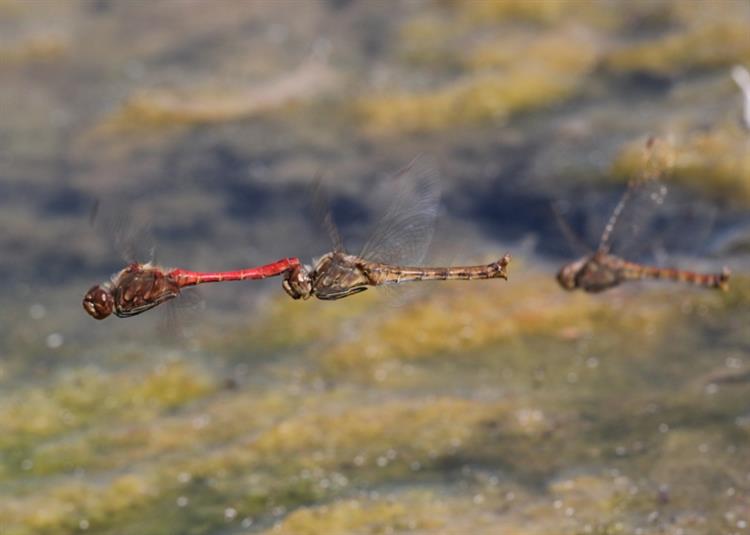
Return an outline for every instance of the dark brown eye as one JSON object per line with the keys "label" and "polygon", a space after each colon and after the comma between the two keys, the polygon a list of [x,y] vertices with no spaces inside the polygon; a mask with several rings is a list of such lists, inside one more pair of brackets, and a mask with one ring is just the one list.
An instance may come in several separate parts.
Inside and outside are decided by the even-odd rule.
{"label": "dark brown eye", "polygon": [[84,309],[89,315],[98,320],[104,319],[113,313],[114,301],[110,292],[102,286],[98,285],[91,288],[85,295],[82,304]]}
{"label": "dark brown eye", "polygon": [[574,289],[576,285],[575,278],[575,271],[569,266],[565,266],[557,273],[557,278],[558,282],[563,289],[570,290]]}

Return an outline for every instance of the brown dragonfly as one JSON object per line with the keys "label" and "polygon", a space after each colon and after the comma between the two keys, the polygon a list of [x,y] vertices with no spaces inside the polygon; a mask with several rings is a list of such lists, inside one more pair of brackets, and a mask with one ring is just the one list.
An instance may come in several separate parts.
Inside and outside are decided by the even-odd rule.
{"label": "brown dragonfly", "polygon": [[[323,210],[322,221],[334,245],[334,249],[315,261],[313,266],[298,265],[292,267],[286,272],[283,282],[283,288],[293,299],[308,299],[313,296],[323,300],[335,300],[365,291],[369,288],[418,281],[450,280],[507,279],[507,267],[511,258],[508,253],[495,262],[484,265],[457,267],[436,267],[408,266],[405,262],[421,263],[430,243],[437,211],[439,192],[434,167],[416,159],[392,179],[401,183],[401,191],[359,255],[347,254],[329,209]],[[318,184],[316,199],[319,208],[326,203],[321,200],[321,191]]]}
{"label": "brown dragonfly", "polygon": [[[661,190],[659,194],[663,199],[666,189],[660,183],[660,177],[671,165],[673,154],[669,151],[659,154],[659,150],[664,148],[661,141],[651,138],[646,143],[646,163],[643,173],[637,178],[630,181],[627,188],[612,213],[605,227],[596,250],[562,267],[557,274],[557,280],[562,288],[569,291],[579,289],[592,293],[598,293],[617,286],[628,281],[648,279],[663,279],[727,291],[731,272],[725,266],[720,273],[702,273],[672,268],[663,268],[631,262],[610,253],[612,235],[619,218],[628,202],[637,190],[648,185],[657,185]],[[571,230],[557,215],[567,238],[572,241],[578,242]]]}

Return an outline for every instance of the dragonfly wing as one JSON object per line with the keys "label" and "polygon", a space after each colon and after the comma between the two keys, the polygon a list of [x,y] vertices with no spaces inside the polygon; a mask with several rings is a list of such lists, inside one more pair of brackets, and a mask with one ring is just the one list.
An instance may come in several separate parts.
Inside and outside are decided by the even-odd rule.
{"label": "dragonfly wing", "polygon": [[127,205],[121,202],[103,201],[96,199],[89,216],[90,224],[114,247],[116,251],[128,264],[137,263],[156,262],[155,255],[155,241],[151,224],[146,218],[135,218]]}
{"label": "dragonfly wing", "polygon": [[179,298],[171,300],[163,305],[163,310],[158,327],[160,338],[167,342],[181,344],[189,341],[196,326],[200,325],[201,316],[205,308],[205,301],[199,288],[186,288],[181,291]]}
{"label": "dragonfly wing", "polygon": [[423,157],[418,157],[394,176],[388,179],[397,190],[397,195],[384,216],[376,225],[374,230],[362,250],[360,256],[368,260],[382,263],[406,265],[419,265],[424,259],[432,239],[440,195],[439,179],[436,165]]}
{"label": "dragonfly wing", "polygon": [[643,230],[648,228],[648,216],[663,204],[667,191],[664,179],[671,172],[676,155],[674,148],[668,140],[659,138],[649,137],[641,150],[641,161],[632,172],[627,188],[612,212],[603,230],[599,244],[598,251],[606,254],[612,250],[616,231],[621,231],[620,234],[633,238]]}
{"label": "dragonfly wing", "polygon": [[629,254],[640,254],[652,244],[657,231],[658,220],[667,195],[667,186],[661,181],[652,180],[632,187],[623,195],[606,225],[599,250],[605,252],[613,252],[619,256],[629,257]]}
{"label": "dragonfly wing", "polygon": [[322,180],[322,176],[319,172],[313,182],[312,191],[313,210],[315,219],[325,231],[331,241],[334,251],[339,252],[344,252],[344,245],[339,231],[333,219],[331,204]]}
{"label": "dragonfly wing", "polygon": [[654,237],[650,244],[651,252],[662,252],[662,265],[671,264],[673,256],[697,256],[704,257],[710,253],[711,237],[715,230],[719,211],[717,207],[684,192],[674,189],[651,220]]}
{"label": "dragonfly wing", "polygon": [[715,228],[718,210],[708,202],[697,198],[688,192],[659,180],[644,183],[632,190],[628,205],[622,212],[610,237],[611,252],[628,260],[665,265],[671,264],[675,255],[706,256],[711,236]]}
{"label": "dragonfly wing", "polygon": [[561,202],[550,202],[550,210],[557,226],[571,251],[579,255],[589,255],[593,252],[585,243],[581,237],[575,232],[565,217],[567,210],[564,209]]}
{"label": "dragonfly wing", "polygon": [[146,223],[135,224],[129,222],[123,224],[117,232],[114,243],[117,250],[128,263],[141,262],[157,263],[156,248],[151,226]]}

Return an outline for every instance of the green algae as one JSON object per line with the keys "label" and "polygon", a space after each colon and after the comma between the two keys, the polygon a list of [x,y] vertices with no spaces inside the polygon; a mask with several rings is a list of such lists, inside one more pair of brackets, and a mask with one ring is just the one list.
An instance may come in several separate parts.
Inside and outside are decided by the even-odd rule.
{"label": "green algae", "polygon": [[96,368],[84,368],[61,376],[51,385],[26,388],[0,400],[2,407],[0,450],[3,454],[0,466],[0,479],[16,476],[25,473],[44,475],[72,469],[85,463],[100,452],[101,444],[99,434],[91,433],[84,440],[74,435],[93,426],[101,426],[113,421],[130,422],[153,418],[171,409],[206,395],[215,388],[210,377],[189,368],[183,362],[167,363],[148,373],[105,373]]}
{"label": "green algae", "polygon": [[[645,73],[665,77],[700,71],[708,71],[750,61],[750,44],[746,31],[750,13],[738,1],[712,5],[703,4],[687,10],[681,2],[625,2],[612,5],[604,2],[445,2],[440,9],[410,16],[402,24],[393,48],[395,59],[405,64],[403,69],[393,68],[395,78],[409,80],[415,76],[410,68],[430,80],[429,89],[405,90],[401,87],[388,87],[360,98],[354,107],[367,130],[381,134],[397,132],[418,133],[446,130],[459,126],[506,121],[511,116],[560,105],[596,84],[599,74]],[[632,39],[632,33],[649,26],[652,38]],[[718,16],[721,11],[734,14],[734,18]]]}
{"label": "green algae", "polygon": [[380,301],[377,292],[367,292],[358,299],[341,301],[340,306],[332,307],[327,303],[314,299],[304,302],[304,306],[300,306],[300,302],[294,301],[285,296],[281,299],[275,299],[268,304],[264,314],[245,329],[224,333],[219,337],[206,334],[206,346],[223,354],[246,358],[249,347],[254,353],[259,355],[286,351],[312,344],[324,338],[326,332],[340,328],[350,321],[363,316],[369,310]]}
{"label": "green algae", "polygon": [[310,535],[320,533],[328,533],[332,535],[342,535],[353,532],[362,533],[376,533],[424,530],[429,531],[444,528],[446,522],[438,517],[445,509],[436,504],[434,497],[427,493],[410,493],[404,496],[398,496],[398,500],[344,500],[328,506],[301,509],[291,515],[282,523],[266,533]]}
{"label": "green algae", "polygon": [[452,2],[452,7],[464,16],[473,21],[479,22],[492,21],[502,21],[515,20],[550,24],[560,21],[563,16],[576,9],[574,5],[570,3],[546,0],[538,2],[527,2],[512,0],[505,2],[475,2],[464,0]]}
{"label": "green algae", "polygon": [[725,20],[711,24],[707,24],[639,44],[629,45],[614,51],[604,61],[606,68],[616,73],[645,72],[657,75],[668,76],[699,70],[730,66],[736,63],[746,63],[750,61],[750,40],[747,35],[748,14],[733,20]]}
{"label": "green algae", "polygon": [[541,67],[519,68],[511,73],[480,75],[463,80],[433,93],[421,94],[400,94],[369,98],[358,104],[358,111],[368,126],[378,132],[400,130],[415,132],[437,130],[468,123],[505,120],[510,114],[542,107],[566,98],[572,93],[571,79],[566,76],[555,77],[553,73],[545,72]]}
{"label": "green algae", "polygon": [[[563,28],[540,37],[529,33],[510,33],[463,47],[461,55],[454,55],[454,62],[464,74],[451,82],[428,91],[374,95],[363,98],[356,106],[357,113],[364,119],[367,128],[380,133],[398,131],[414,132],[440,130],[459,125],[506,120],[510,115],[542,108],[560,102],[575,94],[587,73],[595,66],[598,55],[595,41],[589,33],[572,28]],[[412,35],[408,35],[404,48],[407,61],[429,63],[430,51],[425,43],[414,44]],[[417,29],[420,35],[430,32]],[[517,61],[520,56],[524,58],[523,62]]]}
{"label": "green algae", "polygon": [[40,62],[48,62],[57,61],[66,56],[69,51],[69,46],[67,42],[58,36],[50,35],[39,35],[30,37],[24,41],[10,45],[0,46],[0,68],[9,66]]}
{"label": "green algae", "polygon": [[181,89],[155,89],[137,92],[126,99],[121,107],[95,127],[91,135],[127,133],[164,128],[232,122],[290,109],[318,99],[340,85],[340,77],[329,65],[315,61],[309,61],[295,69],[289,74],[259,86],[248,81],[246,87],[189,85]]}

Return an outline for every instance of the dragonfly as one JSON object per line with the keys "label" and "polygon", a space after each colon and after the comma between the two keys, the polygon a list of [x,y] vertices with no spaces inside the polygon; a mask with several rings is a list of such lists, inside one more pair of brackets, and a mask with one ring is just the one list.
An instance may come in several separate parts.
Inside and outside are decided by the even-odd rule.
{"label": "dragonfly", "polygon": [[84,310],[95,319],[101,320],[113,315],[123,318],[136,316],[181,295],[181,289],[207,283],[264,279],[280,275],[300,264],[299,259],[294,257],[284,258],[262,266],[229,271],[201,272],[178,268],[164,268],[152,262],[137,262],[136,258],[148,256],[153,259],[154,251],[148,225],[137,228],[129,218],[118,218],[117,210],[110,206],[106,206],[104,218],[100,217],[100,204],[98,199],[92,207],[89,219],[91,224],[101,228],[126,260],[127,265],[105,282],[92,286],[85,294],[82,303]]}
{"label": "dragonfly", "polygon": [[[662,142],[651,137],[646,144],[646,167],[639,177],[630,180],[628,186],[610,216],[599,241],[597,249],[574,261],[563,266],[557,274],[557,281],[562,288],[569,291],[578,289],[591,293],[598,293],[620,285],[625,282],[648,279],[660,279],[673,281],[726,291],[729,286],[730,270],[725,266],[720,273],[703,273],[673,268],[664,268],[636,263],[610,253],[611,247],[611,237],[619,219],[628,202],[637,190],[647,184],[658,185],[659,194],[651,194],[658,203],[666,193],[666,188],[660,185],[659,176],[671,166],[671,152],[663,153],[659,159],[658,151]],[[564,233],[571,241],[580,242],[573,234],[571,229],[557,215]]]}
{"label": "dragonfly", "polygon": [[[416,159],[394,176],[392,180],[401,182],[401,191],[382,220],[378,224],[359,255],[347,254],[329,209],[323,209],[322,222],[333,244],[333,250],[314,261],[313,266],[295,265],[285,273],[282,285],[287,294],[294,299],[308,299],[314,297],[323,300],[336,300],[362,292],[372,287],[395,285],[414,281],[501,279],[508,280],[507,268],[511,259],[509,253],[489,264],[458,267],[426,267],[415,265],[403,265],[405,261],[421,263],[431,240],[440,192],[433,167]],[[321,198],[319,183],[315,192],[318,208],[326,204]]]}
{"label": "dragonfly", "polygon": [[280,275],[299,265],[299,258],[289,257],[262,266],[231,271],[200,272],[177,268],[167,269],[148,263],[132,263],[111,277],[111,280],[94,286],[87,291],[83,299],[83,308],[89,315],[98,320],[104,319],[114,313],[117,317],[124,318],[138,315],[180,295],[182,288],[213,282],[256,280]]}

